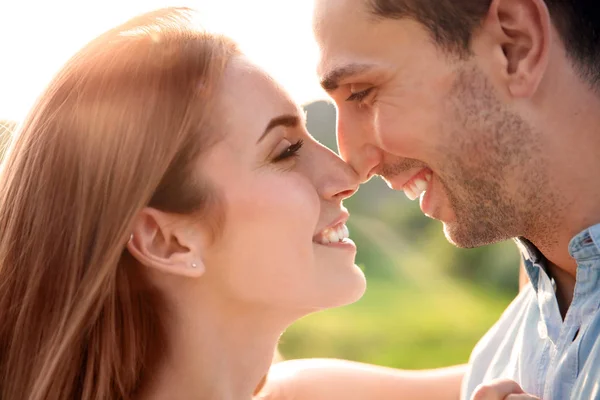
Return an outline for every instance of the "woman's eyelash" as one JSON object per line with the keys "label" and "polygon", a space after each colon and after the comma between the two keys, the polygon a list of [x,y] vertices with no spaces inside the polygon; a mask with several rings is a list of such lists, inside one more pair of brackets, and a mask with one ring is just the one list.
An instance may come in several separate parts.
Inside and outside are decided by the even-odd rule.
{"label": "woman's eyelash", "polygon": [[280,154],[276,156],[273,162],[279,162],[284,160],[298,155],[298,151],[302,148],[304,141],[301,139],[296,142],[292,144],[288,147]]}
{"label": "woman's eyelash", "polygon": [[359,102],[366,98],[372,91],[375,88],[370,88],[359,92],[353,93],[345,100],[350,102],[355,101],[359,101]]}

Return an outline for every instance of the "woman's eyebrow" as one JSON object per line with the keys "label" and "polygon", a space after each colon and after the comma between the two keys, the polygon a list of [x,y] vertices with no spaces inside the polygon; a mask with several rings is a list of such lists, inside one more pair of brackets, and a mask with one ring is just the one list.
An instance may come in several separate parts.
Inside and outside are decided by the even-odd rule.
{"label": "woman's eyebrow", "polygon": [[257,144],[261,142],[270,131],[279,126],[292,127],[297,127],[300,123],[300,118],[296,115],[288,114],[278,116],[270,120],[260,138],[258,139]]}

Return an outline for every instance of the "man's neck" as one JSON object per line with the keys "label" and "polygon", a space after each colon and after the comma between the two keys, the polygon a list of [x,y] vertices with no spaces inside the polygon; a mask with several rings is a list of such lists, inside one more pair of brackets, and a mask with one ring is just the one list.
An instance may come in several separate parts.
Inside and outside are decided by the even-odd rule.
{"label": "man's neck", "polygon": [[559,199],[553,210],[540,210],[540,221],[534,221],[525,235],[549,261],[548,272],[555,280],[561,312],[566,312],[572,300],[576,281],[577,263],[569,252],[569,245],[574,236],[586,229],[600,222],[600,187],[597,183],[600,169],[600,97],[595,93],[574,72],[571,65],[554,62],[554,69],[550,70],[536,101],[537,110],[532,113],[537,116],[535,124],[543,133],[540,137],[540,160],[547,182],[542,190],[546,190],[547,195]]}
{"label": "man's neck", "polygon": [[548,274],[554,279],[556,286],[556,296],[560,312],[563,319],[565,318],[573,299],[576,282],[576,278],[571,274],[566,272],[561,268],[557,266],[553,263],[549,261],[548,266]]}
{"label": "man's neck", "polygon": [[[553,220],[556,226],[551,239],[544,237],[544,232],[538,237],[531,235],[528,238],[537,248],[546,259],[546,271],[556,284],[556,295],[561,313],[564,318],[568,310],[573,298],[576,282],[578,264],[576,259],[573,258],[569,251],[569,246],[573,237],[588,228],[600,222],[600,210],[587,209],[590,217],[586,219],[578,217],[569,219],[559,220]],[[572,206],[573,211],[577,210],[586,212],[583,207]],[[579,222],[569,224],[570,220]],[[600,203],[600,197],[597,197],[599,205]],[[570,215],[575,215],[574,211]]]}

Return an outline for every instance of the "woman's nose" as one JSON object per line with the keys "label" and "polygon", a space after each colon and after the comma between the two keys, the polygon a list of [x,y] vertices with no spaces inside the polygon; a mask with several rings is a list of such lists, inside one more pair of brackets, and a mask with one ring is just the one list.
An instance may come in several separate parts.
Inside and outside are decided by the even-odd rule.
{"label": "woman's nose", "polygon": [[323,166],[323,171],[326,175],[326,179],[323,178],[321,192],[322,197],[327,200],[341,201],[351,196],[357,191],[360,182],[359,177],[352,167],[345,162],[336,154],[328,150],[328,157],[331,161],[327,166]]}

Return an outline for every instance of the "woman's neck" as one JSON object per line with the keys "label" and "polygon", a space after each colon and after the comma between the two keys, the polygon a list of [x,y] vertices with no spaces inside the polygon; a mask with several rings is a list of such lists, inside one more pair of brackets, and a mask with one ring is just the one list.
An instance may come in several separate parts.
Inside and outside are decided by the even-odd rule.
{"label": "woman's neck", "polygon": [[229,307],[215,307],[213,303],[203,302],[214,307],[198,307],[178,312],[176,315],[171,315],[166,325],[168,348],[159,366],[145,377],[145,384],[138,398],[142,400],[149,400],[169,398],[175,400],[206,400],[211,399],[230,400],[251,399],[255,388],[268,371],[279,337],[285,328],[286,324],[276,324],[258,317],[258,313],[248,309]]}

